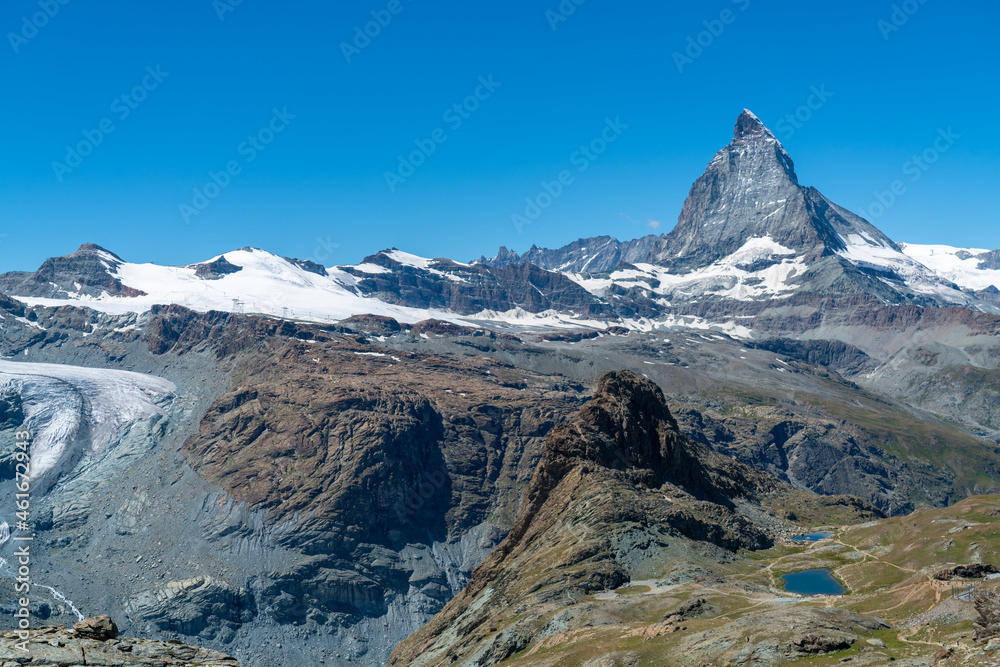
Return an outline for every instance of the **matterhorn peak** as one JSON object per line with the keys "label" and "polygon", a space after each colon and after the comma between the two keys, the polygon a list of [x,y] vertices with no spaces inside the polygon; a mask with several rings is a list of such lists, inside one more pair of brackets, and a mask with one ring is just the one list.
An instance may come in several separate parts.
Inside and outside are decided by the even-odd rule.
{"label": "matterhorn peak", "polygon": [[755,114],[748,109],[744,109],[736,122],[734,133],[735,140],[751,140],[760,138],[764,138],[777,141],[773,134]]}

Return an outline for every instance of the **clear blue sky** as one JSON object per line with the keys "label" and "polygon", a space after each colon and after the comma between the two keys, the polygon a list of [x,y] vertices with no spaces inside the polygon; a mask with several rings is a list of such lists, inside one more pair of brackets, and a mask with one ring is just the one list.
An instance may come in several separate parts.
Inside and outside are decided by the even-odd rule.
{"label": "clear blue sky", "polygon": [[[717,150],[729,141],[736,116],[747,106],[771,126],[795,159],[800,180],[854,211],[866,209],[899,178],[907,188],[875,223],[897,240],[1000,248],[996,196],[1000,157],[997,93],[1000,65],[997,46],[998,4],[984,0],[907,0],[912,13],[892,26],[893,1],[819,3],[718,0],[684,3],[584,0],[565,21],[554,21],[561,1],[343,0],[339,2],[200,0],[154,3],[117,0],[8,0],[0,10],[3,143],[0,182],[0,270],[33,269],[46,257],[72,251],[82,242],[96,242],[131,260],[183,265],[247,244],[330,264],[352,263],[385,247],[466,260],[507,247],[557,246],[582,236],[605,234],[628,238],[672,229],[689,188]],[[517,229],[510,218],[563,170],[572,170],[574,180],[532,224]],[[439,127],[447,140],[392,192],[384,175]],[[608,117],[629,125],[582,174],[572,160],[577,148],[600,136]],[[202,211],[185,221],[179,205],[196,205],[194,193],[232,163],[238,173]],[[949,128],[960,136],[914,183],[910,158],[933,146],[939,130]],[[500,85],[465,118],[444,114],[492,76]],[[392,18],[362,50],[343,52],[374,12]],[[103,123],[114,127],[70,172],[66,146],[89,142]],[[675,56],[700,35],[704,50],[679,70]],[[273,121],[280,132],[243,145],[285,109],[296,118]],[[804,112],[814,86],[833,95]],[[800,128],[779,125],[787,113],[810,117]]]}

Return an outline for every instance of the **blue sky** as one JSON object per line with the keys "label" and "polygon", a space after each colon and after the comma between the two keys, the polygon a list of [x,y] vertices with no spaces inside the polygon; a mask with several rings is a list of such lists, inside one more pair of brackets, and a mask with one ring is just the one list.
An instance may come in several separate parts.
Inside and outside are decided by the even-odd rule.
{"label": "blue sky", "polygon": [[[995,34],[1000,8],[993,2],[925,0],[816,3],[725,0],[673,3],[599,0],[464,2],[453,0],[343,0],[338,3],[193,0],[157,4],[118,0],[9,0],[0,11],[0,77],[6,97],[0,113],[6,132],[0,164],[0,270],[35,269],[43,259],[94,241],[131,260],[184,265],[246,244],[331,265],[354,262],[385,247],[466,260],[507,247],[558,246],[579,237],[602,234],[628,238],[671,230],[689,188],[718,149],[728,143],[737,114],[747,106],[775,131],[795,160],[800,179],[855,212],[879,214],[873,221],[896,240],[1000,248],[995,196],[1000,153],[996,94],[1000,64]],[[548,204],[543,183],[559,195],[528,224],[514,224],[529,198]],[[899,180],[904,190],[884,211],[872,205]],[[933,163],[912,162],[926,150]]]}

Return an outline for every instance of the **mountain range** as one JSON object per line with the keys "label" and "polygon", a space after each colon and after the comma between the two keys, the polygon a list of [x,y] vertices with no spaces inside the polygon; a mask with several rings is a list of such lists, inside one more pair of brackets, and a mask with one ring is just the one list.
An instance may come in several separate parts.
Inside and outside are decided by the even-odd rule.
{"label": "mountain range", "polygon": [[[616,590],[642,585],[663,593],[720,576],[725,594],[773,602],[775,582],[744,579],[758,553],[780,560],[792,535],[816,526],[866,525],[1000,491],[1000,251],[900,243],[798,180],[790,155],[754,114],[743,111],[732,138],[693,185],[673,232],[626,241],[600,237],[464,262],[384,249],[356,265],[331,267],[244,247],[186,266],[136,265],[95,244],[45,261],[37,271],[0,274],[0,526],[0,576],[12,576],[16,431],[25,424],[34,437],[35,620],[64,623],[107,612],[126,633],[213,647],[252,665],[495,664],[551,649],[549,638],[594,627],[615,615]],[[776,623],[755,647],[778,661],[878,638],[886,620],[862,609],[798,614],[803,631],[786,638]],[[749,665],[741,647],[713,652],[683,634],[693,656]],[[592,666],[638,664],[625,648],[618,657],[585,656]],[[838,623],[851,630],[833,636],[822,629]],[[0,603],[13,613],[17,601],[9,594]]]}

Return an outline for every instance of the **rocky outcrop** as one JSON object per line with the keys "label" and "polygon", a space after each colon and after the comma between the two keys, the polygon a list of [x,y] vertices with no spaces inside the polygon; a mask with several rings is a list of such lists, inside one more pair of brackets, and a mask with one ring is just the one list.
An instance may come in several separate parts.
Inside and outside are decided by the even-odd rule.
{"label": "rocky outcrop", "polygon": [[988,575],[996,574],[1000,572],[993,564],[974,563],[967,565],[960,565],[941,570],[934,574],[934,578],[941,581],[949,581],[956,578],[965,579],[978,579]]}
{"label": "rocky outcrop", "polygon": [[361,315],[356,315],[341,321],[340,325],[361,331],[369,332],[381,335],[389,335],[401,332],[401,326],[399,322],[393,318],[371,314],[363,314]]}
{"label": "rocky outcrop", "polygon": [[1000,270],[1000,250],[993,250],[975,257],[979,260],[979,268],[986,270]]}
{"label": "rocky outcrop", "polygon": [[310,260],[302,260],[294,258],[284,257],[285,260],[306,271],[322,276],[329,276],[328,272],[324,266]]}
{"label": "rocky outcrop", "polygon": [[[484,311],[505,312],[520,309],[532,313],[554,310],[561,312],[573,312],[590,317],[599,316],[616,317],[612,308],[562,273],[548,271],[531,264],[511,264],[495,267],[478,264],[466,265],[443,259],[427,260],[426,264],[408,259],[396,250],[389,250],[366,258],[360,267],[345,266],[340,269],[354,276],[360,292],[387,302],[419,308],[447,309],[462,315],[478,314]],[[378,267],[378,272],[367,267]]]}
{"label": "rocky outcrop", "polygon": [[985,641],[1000,635],[1000,599],[994,591],[981,591],[975,594],[973,601],[978,617],[973,624],[975,641]]}
{"label": "rocky outcrop", "polygon": [[825,636],[810,634],[794,640],[791,644],[793,650],[801,653],[812,654],[828,653],[848,649],[853,645],[856,639],[850,636]]}
{"label": "rocky outcrop", "polygon": [[119,630],[116,623],[112,619],[106,615],[101,615],[78,622],[74,626],[74,636],[84,639],[91,639],[99,641],[105,641],[117,638],[119,634]]}
{"label": "rocky outcrop", "polygon": [[757,349],[767,350],[809,363],[823,366],[847,376],[872,370],[877,366],[877,362],[859,348],[836,340],[797,340],[785,338],[768,338],[761,340],[748,342],[748,346]]}
{"label": "rocky outcrop", "polygon": [[194,265],[195,270],[195,275],[200,278],[208,280],[217,280],[225,276],[239,272],[243,268],[230,263],[224,255],[214,261],[201,264]]}
{"label": "rocky outcrop", "polygon": [[478,330],[459,325],[434,319],[419,322],[413,325],[410,329],[410,333],[414,335],[433,336],[467,336],[472,335]]}
{"label": "rocky outcrop", "polygon": [[0,633],[0,666],[29,664],[33,667],[82,667],[88,665],[101,665],[123,667],[157,665],[163,667],[198,665],[204,667],[240,667],[237,660],[220,652],[188,645],[175,641],[166,642],[129,638],[118,638],[116,624],[105,615],[77,623],[73,631],[61,626],[48,626],[28,630],[26,639],[17,632],[8,631]]}
{"label": "rocky outcrop", "polygon": [[666,622],[677,623],[705,616],[713,616],[717,614],[719,610],[712,605],[706,598],[695,598],[684,603],[664,619]]}
{"label": "rocky outcrop", "polygon": [[[791,492],[778,481],[681,436],[658,386],[630,372],[614,372],[603,375],[592,399],[573,420],[555,427],[546,439],[545,450],[529,486],[522,509],[508,537],[473,574],[468,586],[434,620],[398,647],[388,665],[430,666],[459,663],[484,667],[494,665],[570,627],[571,611],[563,615],[554,612],[649,575],[676,559],[724,562],[738,549],[761,549],[773,543],[761,510],[746,514],[740,509]],[[695,602],[682,608],[690,617],[709,612],[710,604]]]}
{"label": "rocky outcrop", "polygon": [[660,237],[653,235],[623,242],[608,236],[604,236],[581,239],[554,250],[540,248],[534,245],[520,255],[502,246],[494,258],[481,257],[477,263],[498,268],[516,264],[531,264],[550,271],[561,271],[569,273],[595,274],[608,273],[616,269],[623,263],[632,263],[645,261]]}
{"label": "rocky outcrop", "polygon": [[208,577],[197,577],[191,579],[170,582],[161,587],[141,592],[126,601],[124,606],[130,617],[136,622],[147,624],[162,632],[175,632],[191,637],[200,636],[205,639],[212,639],[225,630],[231,631],[252,620],[256,614],[256,603],[253,595],[248,591]]}
{"label": "rocky outcrop", "polygon": [[124,285],[115,274],[115,269],[123,263],[120,257],[94,244],[84,244],[75,252],[69,255],[47,259],[36,272],[12,272],[0,275],[0,292],[24,296],[54,298],[67,298],[71,295],[100,296],[105,293],[113,296],[134,297],[144,295],[141,291]]}

